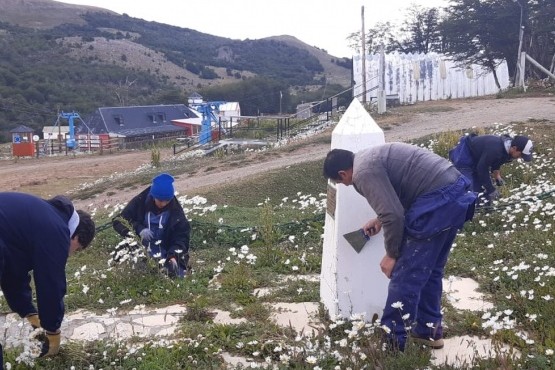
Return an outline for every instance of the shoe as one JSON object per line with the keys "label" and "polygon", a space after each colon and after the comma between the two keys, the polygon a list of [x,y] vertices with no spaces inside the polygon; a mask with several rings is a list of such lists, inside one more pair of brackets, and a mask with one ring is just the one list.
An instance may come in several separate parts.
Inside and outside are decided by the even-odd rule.
{"label": "shoe", "polygon": [[444,342],[443,338],[439,338],[437,339],[420,337],[413,333],[411,333],[411,337],[414,342],[431,348],[434,349],[442,349],[444,346]]}

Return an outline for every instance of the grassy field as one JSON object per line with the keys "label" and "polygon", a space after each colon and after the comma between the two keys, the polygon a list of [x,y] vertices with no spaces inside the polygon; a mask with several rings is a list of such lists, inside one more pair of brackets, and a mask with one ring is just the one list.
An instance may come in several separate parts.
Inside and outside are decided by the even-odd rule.
{"label": "grassy field", "polygon": [[[380,328],[356,319],[331,321],[321,309],[322,329],[312,337],[299,335],[289,328],[277,327],[270,319],[270,304],[278,302],[319,302],[319,283],[300,279],[284,280],[285,276],[318,276],[320,269],[326,184],[321,175],[322,162],[318,160],[272,172],[238,183],[180,199],[193,225],[191,248],[192,272],[186,280],[171,280],[158,275],[155,260],[148,263],[113,263],[111,253],[121,240],[110,228],[99,233],[92,247],[72,258],[68,266],[68,292],[66,304],[68,311],[84,308],[101,313],[114,308],[125,311],[137,305],[164,306],[178,303],[187,305],[188,311],[179,324],[181,330],[175,338],[142,342],[138,351],[136,342],[94,342],[83,345],[74,343],[66,345],[59,356],[48,360],[37,360],[33,368],[42,369],[221,369],[223,365],[220,354],[226,352],[249,359],[255,368],[272,369],[431,369],[430,351],[411,343],[405,353],[393,355],[380,347]],[[518,161],[502,168],[507,185],[500,189],[502,197],[491,212],[479,212],[458,236],[447,267],[447,275],[474,278],[495,308],[487,312],[457,311],[445,300],[446,336],[471,334],[493,339],[497,345],[508,344],[521,353],[520,358],[511,360],[506,356],[475,360],[468,368],[487,369],[554,369],[555,331],[555,253],[553,224],[555,220],[555,154],[552,150],[555,134],[554,122],[528,122],[483,131],[498,133],[526,133],[535,140],[535,161],[528,165]],[[444,156],[461,134],[452,132],[419,139],[415,144],[424,146]],[[211,312],[214,308],[230,311],[234,317],[247,318],[246,323],[234,325],[213,324]],[[15,369],[31,369],[30,365],[15,361],[21,349],[9,349],[4,358]],[[97,224],[106,223],[119,209],[115,206],[96,215]],[[256,288],[272,288],[271,294],[262,297],[252,294]],[[141,184],[145,180],[139,176],[127,180],[126,186]]]}

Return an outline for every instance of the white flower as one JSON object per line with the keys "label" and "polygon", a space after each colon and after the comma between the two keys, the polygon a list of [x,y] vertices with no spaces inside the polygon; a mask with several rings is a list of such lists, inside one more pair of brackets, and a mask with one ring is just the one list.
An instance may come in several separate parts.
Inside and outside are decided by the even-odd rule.
{"label": "white flower", "polygon": [[316,364],[317,360],[318,359],[314,356],[309,356],[306,358],[306,362],[310,364]]}
{"label": "white flower", "polygon": [[393,303],[392,302],[391,307],[394,308],[402,310],[403,308],[403,303],[399,301]]}
{"label": "white flower", "polygon": [[391,333],[391,329],[387,326],[386,325],[382,325],[381,328],[386,332],[384,333],[389,334]]}
{"label": "white flower", "polygon": [[554,354],[554,350],[552,349],[546,349],[545,351],[545,355],[550,356],[552,356]]}

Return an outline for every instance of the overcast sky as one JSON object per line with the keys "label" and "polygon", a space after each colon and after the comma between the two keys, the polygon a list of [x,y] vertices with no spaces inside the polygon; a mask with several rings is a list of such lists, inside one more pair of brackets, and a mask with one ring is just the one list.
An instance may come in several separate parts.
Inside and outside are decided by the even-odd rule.
{"label": "overcast sky", "polygon": [[138,18],[196,30],[208,34],[236,39],[257,39],[270,36],[291,35],[306,43],[326,50],[329,54],[339,57],[351,57],[355,52],[349,48],[346,38],[349,34],[361,30],[361,7],[364,6],[366,30],[378,21],[398,20],[402,18],[409,5],[415,3],[426,7],[447,5],[447,0],[371,0],[367,1],[353,0],[181,0],[65,0],[61,2],[67,3],[96,6]]}

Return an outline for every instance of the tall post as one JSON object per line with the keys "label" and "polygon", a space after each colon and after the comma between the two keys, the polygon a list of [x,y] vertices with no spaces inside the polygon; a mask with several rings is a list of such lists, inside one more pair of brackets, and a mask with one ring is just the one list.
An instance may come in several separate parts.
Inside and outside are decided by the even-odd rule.
{"label": "tall post", "polygon": [[364,13],[364,6],[362,6],[361,9],[362,26],[361,33],[361,47],[362,69],[362,91],[363,89],[362,102],[364,106],[367,102],[367,96],[366,77],[367,73],[366,68],[366,47]]}
{"label": "tall post", "polygon": [[520,8],[519,36],[519,44],[518,48],[516,68],[515,81],[515,87],[523,87],[524,85],[523,80],[524,82],[524,75],[525,71],[521,67],[521,57],[523,38],[524,31],[523,22],[523,7],[519,0],[513,0],[518,4]]}
{"label": "tall post", "polygon": [[[358,254],[342,235],[362,227],[368,220],[376,215],[365,199],[351,186],[337,185],[330,181],[328,187],[320,284],[320,299],[331,317],[340,317],[347,318],[355,314],[364,314],[367,321],[371,321],[375,315],[381,316],[387,296],[388,280],[381,271],[379,264],[385,252],[383,232],[372,237]],[[355,152],[376,145],[385,143],[383,132],[357,99],[353,100],[332,133],[331,149],[345,149]]]}
{"label": "tall post", "polygon": [[378,105],[378,114],[382,114],[386,112],[386,105],[385,82],[385,55],[384,46],[382,43],[380,46],[380,53],[378,77],[378,95],[377,99]]}

